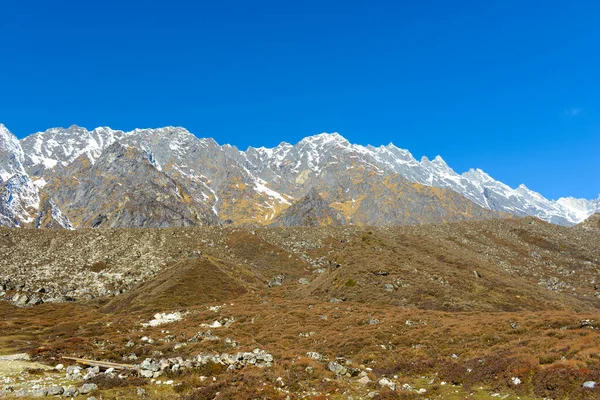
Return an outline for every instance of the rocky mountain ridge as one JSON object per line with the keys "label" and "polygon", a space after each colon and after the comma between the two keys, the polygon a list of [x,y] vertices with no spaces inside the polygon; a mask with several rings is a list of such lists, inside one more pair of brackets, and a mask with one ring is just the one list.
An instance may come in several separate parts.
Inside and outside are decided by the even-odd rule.
{"label": "rocky mountain ridge", "polygon": [[[293,145],[284,142],[273,148],[252,148],[242,151],[233,146],[217,144],[213,139],[199,139],[184,128],[138,129],[128,132],[102,127],[89,131],[81,127],[54,128],[31,135],[19,141],[2,125],[0,129],[1,224],[7,226],[30,226],[39,218],[40,198],[49,198],[56,212],[44,215],[61,215],[50,226],[89,227],[96,211],[107,208],[118,217],[105,226],[181,226],[189,223],[198,224],[231,223],[243,225],[267,225],[273,223],[283,211],[315,189],[328,205],[342,214],[347,223],[363,225],[409,224],[495,217],[501,212],[522,216],[531,215],[560,225],[574,225],[600,209],[600,198],[593,200],[567,198],[551,201],[523,186],[513,189],[475,168],[459,176],[439,157],[417,161],[410,153],[391,144],[377,147],[352,144],[337,133],[310,136]],[[149,167],[140,169],[162,177],[184,192],[197,217],[188,220],[177,217],[180,200],[156,208],[145,203],[136,205],[156,216],[139,219],[122,217],[132,205],[119,204],[122,191],[112,189],[140,185],[144,179],[129,177],[125,171],[107,179],[115,181],[103,190],[85,189],[97,194],[93,199],[89,196],[71,197],[83,181],[101,183],[87,175],[115,142],[135,150]],[[148,199],[161,191],[156,186],[144,189]],[[90,210],[81,210],[81,204],[103,203]]]}

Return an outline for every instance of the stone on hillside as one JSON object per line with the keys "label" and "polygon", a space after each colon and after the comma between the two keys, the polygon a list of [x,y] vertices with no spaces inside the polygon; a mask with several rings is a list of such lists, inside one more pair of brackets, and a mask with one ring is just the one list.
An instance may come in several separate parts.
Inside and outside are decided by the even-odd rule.
{"label": "stone on hillside", "polygon": [[284,275],[278,275],[270,280],[268,284],[269,287],[282,286],[284,281],[285,277]]}
{"label": "stone on hillside", "polygon": [[21,307],[26,305],[29,300],[29,295],[28,297],[26,293],[19,292],[12,297],[12,302],[17,306]]}
{"label": "stone on hillside", "polygon": [[391,292],[395,291],[395,289],[394,285],[390,284],[384,284],[383,287],[385,291]]}
{"label": "stone on hillside", "polygon": [[368,376],[362,376],[362,377],[358,379],[358,383],[359,383],[366,386],[368,384],[371,382]]}
{"label": "stone on hillside", "polygon": [[48,388],[48,395],[51,396],[55,396],[60,395],[64,393],[64,388],[60,386],[55,385]]}
{"label": "stone on hillside", "polygon": [[13,394],[14,397],[29,397],[30,395],[30,394],[27,390],[23,389],[18,389],[20,390],[16,390]]}
{"label": "stone on hillside", "polygon": [[78,366],[68,366],[66,369],[66,378],[70,380],[77,380],[82,379],[82,374],[81,376],[82,368]]}
{"label": "stone on hillside", "polygon": [[149,370],[140,370],[139,374],[140,374],[141,377],[148,378],[152,378],[154,376],[154,372]]}
{"label": "stone on hillside", "polygon": [[41,387],[41,388],[34,389],[31,393],[31,396],[34,397],[45,397],[48,395],[48,391],[45,387]]}
{"label": "stone on hillside", "polygon": [[154,372],[160,371],[160,365],[150,358],[147,358],[140,364],[140,368],[144,370],[148,370]]}
{"label": "stone on hillside", "polygon": [[333,372],[337,375],[345,375],[348,371],[348,369],[344,366],[336,362],[332,361],[328,363],[328,369],[332,372]]}
{"label": "stone on hillside", "polygon": [[82,394],[87,394],[92,392],[98,390],[98,386],[96,384],[92,383],[85,383],[87,384],[83,384],[79,389],[79,393]]}
{"label": "stone on hillside", "polygon": [[78,388],[70,387],[64,387],[63,390],[63,396],[66,397],[76,397],[79,393],[77,389]]}
{"label": "stone on hillside", "polygon": [[393,391],[396,389],[396,384],[390,380],[386,378],[383,378],[378,381],[379,385],[383,387],[386,387]]}

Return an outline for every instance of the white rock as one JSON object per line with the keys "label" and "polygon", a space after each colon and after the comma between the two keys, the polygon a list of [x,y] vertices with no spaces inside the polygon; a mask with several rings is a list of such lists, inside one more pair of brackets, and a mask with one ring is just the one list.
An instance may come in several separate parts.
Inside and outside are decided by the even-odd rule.
{"label": "white rock", "polygon": [[359,379],[358,380],[359,383],[363,385],[366,385],[370,383],[370,380],[368,376],[364,376]]}
{"label": "white rock", "polygon": [[386,378],[383,378],[378,381],[379,385],[383,387],[387,387],[392,390],[395,390],[396,388],[396,384]]}

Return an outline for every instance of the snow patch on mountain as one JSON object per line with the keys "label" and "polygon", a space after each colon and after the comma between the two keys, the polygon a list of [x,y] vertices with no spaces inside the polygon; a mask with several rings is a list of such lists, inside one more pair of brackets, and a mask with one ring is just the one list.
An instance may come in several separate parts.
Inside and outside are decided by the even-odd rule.
{"label": "snow patch on mountain", "polygon": [[31,223],[34,219],[35,212],[38,209],[40,200],[37,188],[28,176],[24,174],[15,174],[0,186],[0,225],[11,226],[20,226]]}
{"label": "snow patch on mountain", "polygon": [[1,181],[6,181],[16,174],[24,174],[25,172],[23,165],[24,153],[18,139],[2,124],[0,124],[0,177]]}

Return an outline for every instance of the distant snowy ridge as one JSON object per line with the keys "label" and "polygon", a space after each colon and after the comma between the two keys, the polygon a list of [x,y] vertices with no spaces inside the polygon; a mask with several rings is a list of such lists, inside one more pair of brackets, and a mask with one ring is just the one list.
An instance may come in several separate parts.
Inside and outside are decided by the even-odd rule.
{"label": "distant snowy ridge", "polygon": [[[196,201],[203,202],[218,215],[222,207],[231,207],[229,195],[237,199],[241,194],[231,192],[245,188],[244,197],[251,191],[256,206],[269,211],[265,218],[272,219],[280,209],[301,198],[315,185],[333,185],[344,178],[344,171],[365,170],[382,177],[398,174],[410,181],[429,186],[449,189],[458,193],[479,206],[492,210],[506,212],[519,216],[535,216],[547,221],[563,225],[577,224],[596,212],[600,212],[600,198],[593,200],[569,198],[550,200],[522,185],[514,189],[494,179],[480,169],[472,169],[462,174],[456,173],[439,155],[431,160],[425,157],[417,161],[408,150],[401,149],[392,144],[377,147],[353,144],[337,133],[324,133],[304,138],[295,145],[284,142],[273,148],[259,147],[241,151],[230,145],[219,145],[212,139],[199,139],[182,127],[168,127],[153,129],[137,129],[127,132],[101,127],[89,131],[82,127],[55,128],[33,134],[19,141],[4,126],[0,124],[0,177],[3,183],[18,174],[24,182],[20,191],[24,206],[20,208],[32,210],[35,197],[32,193],[42,190],[50,176],[56,171],[66,168],[84,154],[93,164],[107,147],[117,141],[140,150],[157,169],[182,182]],[[56,207],[56,218],[62,220],[61,210]],[[32,220],[30,216],[21,216],[27,221]],[[12,192],[17,192],[13,183]]]}

